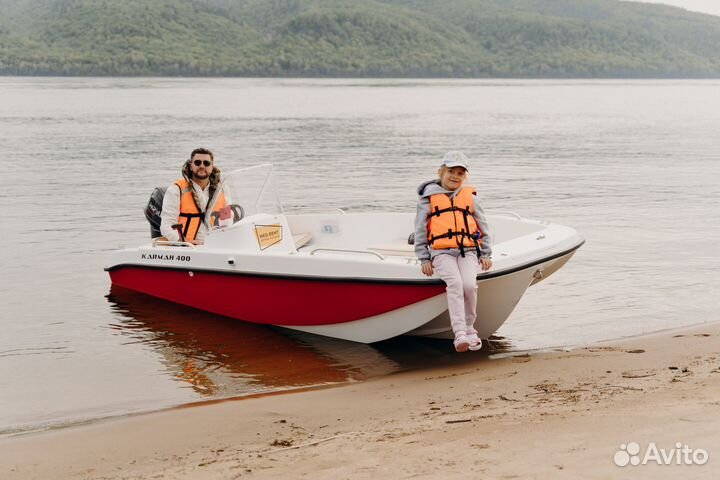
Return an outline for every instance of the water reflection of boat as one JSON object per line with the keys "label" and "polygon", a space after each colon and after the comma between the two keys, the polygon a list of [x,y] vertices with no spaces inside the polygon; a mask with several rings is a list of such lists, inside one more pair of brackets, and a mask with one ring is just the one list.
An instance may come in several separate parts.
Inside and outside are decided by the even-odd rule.
{"label": "water reflection of boat", "polygon": [[[413,213],[285,215],[281,206],[262,204],[270,177],[261,167],[231,172],[217,191],[231,190],[233,201],[241,203],[247,216],[210,231],[201,247],[182,242],[155,242],[149,245],[116,252],[107,268],[113,284],[177,303],[254,323],[272,325],[365,343],[377,342],[404,334],[441,337],[451,335],[444,284],[440,278],[423,276],[411,245],[407,244],[407,236],[413,229]],[[572,228],[500,214],[490,218],[495,238],[493,268],[477,274],[479,321],[475,324],[481,338],[488,338],[504,323],[528,288],[551,275],[565,264],[585,241]]]}
{"label": "water reflection of boat", "polygon": [[285,335],[274,329],[234,320],[201,311],[193,310],[113,285],[107,298],[119,321],[111,325],[116,331],[150,347],[161,355],[168,371],[177,379],[185,383],[202,396],[216,398],[359,380],[400,370],[408,367],[392,359],[392,354],[382,353],[372,346],[300,333]]}

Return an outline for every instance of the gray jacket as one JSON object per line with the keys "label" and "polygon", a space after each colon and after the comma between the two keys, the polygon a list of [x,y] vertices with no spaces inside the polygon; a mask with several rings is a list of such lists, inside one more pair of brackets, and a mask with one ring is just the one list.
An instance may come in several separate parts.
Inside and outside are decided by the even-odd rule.
{"label": "gray jacket", "polygon": [[[437,250],[430,248],[428,240],[428,223],[430,212],[430,202],[429,197],[435,194],[442,193],[446,194],[452,198],[456,196],[460,189],[454,191],[446,190],[440,185],[438,179],[424,182],[417,189],[419,197],[415,222],[415,233],[414,242],[416,255],[423,262],[431,261],[436,256],[440,254],[450,254],[456,256],[460,256],[460,249],[451,249]],[[483,210],[480,205],[478,197],[474,195],[474,210],[473,215],[479,226],[482,233],[481,240],[481,257],[488,257],[492,254],[491,245],[491,239],[488,224]],[[464,251],[475,253],[475,249],[471,248]]]}

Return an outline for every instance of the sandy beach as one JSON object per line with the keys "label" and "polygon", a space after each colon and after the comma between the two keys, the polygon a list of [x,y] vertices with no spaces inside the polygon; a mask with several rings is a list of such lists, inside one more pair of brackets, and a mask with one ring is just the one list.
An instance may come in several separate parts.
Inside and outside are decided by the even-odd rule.
{"label": "sandy beach", "polygon": [[[290,478],[337,479],[390,478],[716,478],[720,469],[720,324],[715,324],[586,347],[496,358],[466,352],[467,362],[450,367],[402,373],[344,386],[187,407],[0,440],[0,479],[185,479]],[[618,467],[613,459],[632,461],[632,442],[641,447],[635,458],[642,460],[651,443],[672,457],[668,466],[651,460],[646,464]],[[693,450],[686,455],[674,452],[683,448]],[[704,464],[685,464],[694,459]]]}

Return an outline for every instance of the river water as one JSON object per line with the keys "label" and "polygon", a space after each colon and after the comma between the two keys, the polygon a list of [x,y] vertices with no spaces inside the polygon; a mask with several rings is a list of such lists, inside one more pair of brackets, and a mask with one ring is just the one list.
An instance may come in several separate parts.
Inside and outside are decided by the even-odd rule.
{"label": "river water", "polygon": [[414,210],[416,185],[435,174],[439,157],[449,149],[462,149],[472,160],[472,179],[488,211],[510,211],[575,227],[588,241],[562,271],[530,290],[500,332],[496,352],[568,346],[720,320],[720,267],[720,81],[589,81],[357,80],[0,78],[0,129],[2,181],[0,215],[3,241],[0,292],[0,434],[28,431],[198,401],[346,382],[439,363],[472,362],[485,356],[456,355],[448,342],[404,338],[369,346],[250,325],[113,289],[103,269],[112,250],[147,242],[148,226],[141,212],[153,187],[177,179],[181,163],[196,145],[213,148],[219,167],[228,170],[269,162],[275,164],[286,209]]}

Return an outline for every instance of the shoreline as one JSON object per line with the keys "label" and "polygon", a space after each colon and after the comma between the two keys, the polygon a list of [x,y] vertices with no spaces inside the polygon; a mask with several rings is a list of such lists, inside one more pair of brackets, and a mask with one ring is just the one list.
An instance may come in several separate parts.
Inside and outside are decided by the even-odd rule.
{"label": "shoreline", "polygon": [[103,424],[109,422],[120,421],[146,415],[151,415],[192,408],[199,408],[225,402],[248,400],[278,395],[290,395],[310,391],[337,388],[353,384],[353,380],[339,383],[304,386],[274,391],[256,393],[245,395],[195,401],[151,409],[125,413],[112,414],[105,416],[59,422],[43,427],[23,429],[19,428],[14,431],[8,430],[4,433],[0,430],[0,443],[5,439],[20,438],[27,436],[41,435],[47,433]]}
{"label": "shoreline", "polygon": [[[67,421],[60,421],[35,428],[24,428],[20,427],[15,430],[0,431],[0,443],[4,439],[9,439],[52,432],[132,418],[139,416],[150,415],[182,409],[207,406],[225,402],[240,401],[279,395],[289,395],[309,391],[339,388],[357,383],[356,379],[342,382],[302,386],[274,391],[255,393],[244,395],[193,401],[155,408],[96,417],[72,419]],[[637,339],[650,338],[668,333],[679,332],[716,324],[720,327],[720,321],[701,323],[627,336],[602,340],[591,344],[587,343],[572,345],[559,345],[504,351],[497,353],[490,353],[485,340],[481,352],[473,355],[482,355],[485,359],[490,361],[519,356],[535,355],[556,352],[568,352],[591,345],[599,346],[604,345],[611,345]],[[372,377],[359,382],[364,382],[393,375],[418,371],[416,369],[388,373],[378,377]]]}
{"label": "shoreline", "polygon": [[[100,420],[93,423],[0,438],[0,477],[4,479],[59,478],[187,478],[200,479],[313,475],[320,478],[371,478],[381,473],[403,478],[432,478],[433,472],[453,478],[488,476],[603,478],[650,473],[660,479],[691,471],[694,478],[710,477],[712,465],[720,460],[720,323],[716,322],[558,351],[561,347],[536,353],[508,352],[472,360],[473,352],[465,353],[468,362],[420,370],[404,371],[360,382],[182,405],[163,410]],[[612,460],[623,442],[654,443],[668,450],[677,443],[707,450],[709,459],[706,465],[648,465],[620,468]]]}

